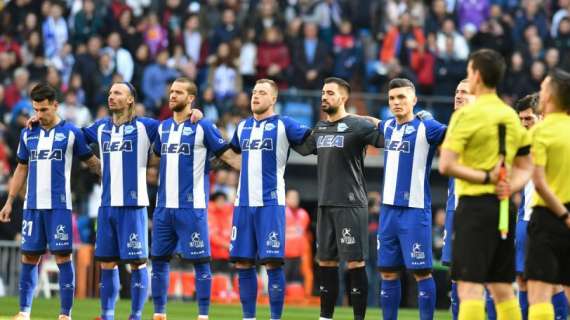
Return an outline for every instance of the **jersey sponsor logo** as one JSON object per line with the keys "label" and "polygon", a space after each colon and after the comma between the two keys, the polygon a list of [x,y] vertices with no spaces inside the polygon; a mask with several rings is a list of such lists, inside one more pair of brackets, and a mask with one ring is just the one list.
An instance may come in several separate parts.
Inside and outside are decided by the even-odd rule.
{"label": "jersey sponsor logo", "polygon": [[421,248],[421,244],[416,242],[412,245],[412,249],[411,256],[413,259],[421,260],[425,259],[425,253]]}
{"label": "jersey sponsor logo", "polygon": [[274,129],[275,129],[276,126],[275,125],[271,123],[267,123],[264,128],[266,132],[267,131],[270,131]]}
{"label": "jersey sponsor logo", "polygon": [[61,224],[56,227],[56,232],[54,235],[54,239],[61,241],[68,241],[69,239],[69,235],[65,230],[65,226]]}
{"label": "jersey sponsor logo", "polygon": [[317,148],[343,148],[344,146],[344,136],[340,135],[322,135],[324,136],[319,136],[317,140]]}
{"label": "jersey sponsor logo", "polygon": [[183,143],[179,144],[175,143],[167,144],[169,143],[163,143],[161,146],[161,154],[179,154],[190,155],[191,153],[191,149],[189,144],[187,143]]}
{"label": "jersey sponsor logo", "polygon": [[406,126],[405,131],[404,129],[405,135],[406,133],[408,135],[413,133],[417,130],[414,127],[410,126]]}
{"label": "jersey sponsor logo", "polygon": [[26,139],[26,141],[33,140],[37,140],[40,138],[37,136],[28,136]]}
{"label": "jersey sponsor logo", "polygon": [[273,150],[273,139],[269,138],[264,138],[266,139],[243,139],[241,149],[244,150]]}
{"label": "jersey sponsor logo", "polygon": [[55,149],[51,150],[32,150],[30,156],[30,160],[32,161],[45,160],[62,160],[63,158],[63,150],[59,149]]}
{"label": "jersey sponsor logo", "polygon": [[182,135],[187,136],[191,135],[195,132],[194,131],[191,127],[187,127],[183,128],[183,130]]}
{"label": "jersey sponsor logo", "polygon": [[189,244],[189,247],[194,248],[204,248],[204,242],[201,238],[201,236],[199,232],[195,232],[191,234],[191,240]]}
{"label": "jersey sponsor logo", "polygon": [[125,125],[124,132],[126,134],[130,134],[135,131],[135,127],[131,125],[127,125],[126,127]]}
{"label": "jersey sponsor logo", "polygon": [[386,150],[400,152],[406,153],[410,153],[410,142],[408,141],[386,140],[385,142],[385,146]]}
{"label": "jersey sponsor logo", "polygon": [[341,244],[351,245],[356,243],[355,238],[355,237],[351,235],[351,229],[349,228],[343,228],[342,232],[342,236],[340,240]]}
{"label": "jersey sponsor logo", "polygon": [[65,140],[66,137],[65,134],[61,133],[57,133],[54,138],[55,140],[55,141],[59,142]]}
{"label": "jersey sponsor logo", "polygon": [[280,244],[278,233],[274,231],[273,231],[269,233],[267,239],[266,244],[268,247],[275,248],[275,249],[280,248]]}
{"label": "jersey sponsor logo", "polygon": [[343,123],[339,123],[337,126],[337,130],[340,132],[344,132],[345,131],[349,128],[347,124]]}
{"label": "jersey sponsor logo", "polygon": [[129,236],[129,241],[128,239],[127,247],[130,249],[141,249],[142,247],[142,243],[143,242],[139,241],[139,237],[138,234],[134,233],[131,233]]}
{"label": "jersey sponsor logo", "polygon": [[132,143],[132,141],[128,140],[125,140],[121,141],[111,141],[113,142],[105,141],[103,144],[103,153],[118,152],[132,152],[133,148]]}

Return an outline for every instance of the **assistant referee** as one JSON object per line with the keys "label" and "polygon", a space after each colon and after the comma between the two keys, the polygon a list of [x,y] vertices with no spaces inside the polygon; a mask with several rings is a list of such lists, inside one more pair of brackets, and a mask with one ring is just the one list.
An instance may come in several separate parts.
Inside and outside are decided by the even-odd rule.
{"label": "assistant referee", "polygon": [[494,300],[499,320],[508,319],[521,320],[521,313],[511,285],[515,278],[514,258],[515,254],[514,244],[515,214],[514,206],[510,205],[509,220],[509,231],[506,240],[502,240],[498,229],[500,206],[495,184],[497,180],[500,162],[498,125],[503,123],[506,127],[506,154],[505,161],[510,170],[510,188],[513,192],[521,189],[530,178],[532,170],[530,155],[530,136],[520,123],[517,113],[497,96],[496,87],[503,77],[506,67],[503,57],[498,52],[488,49],[482,49],[473,53],[469,59],[467,71],[470,91],[476,98],[475,102],[468,107],[456,111],[452,116],[442,148],[439,166],[441,174],[456,177],[456,188],[459,199],[454,221],[452,260],[452,278],[457,279],[460,302],[459,320],[485,319],[483,295],[484,283],[488,288]]}
{"label": "assistant referee", "polygon": [[533,320],[554,319],[554,311],[551,300],[556,284],[562,284],[567,297],[570,297],[570,216],[568,211],[570,207],[570,129],[570,74],[559,69],[555,69],[541,84],[539,104],[541,110],[544,114],[544,120],[532,128],[532,155],[535,165],[533,177],[536,192],[534,200],[535,204],[528,228],[528,235],[527,256],[525,264],[525,275],[528,279],[529,319]]}

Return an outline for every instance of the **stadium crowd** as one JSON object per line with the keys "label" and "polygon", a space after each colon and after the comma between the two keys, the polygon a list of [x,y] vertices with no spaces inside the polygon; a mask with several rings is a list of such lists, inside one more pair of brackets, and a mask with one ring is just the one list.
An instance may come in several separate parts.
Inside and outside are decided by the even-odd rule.
{"label": "stadium crowd", "polygon": [[[466,62],[470,52],[480,48],[491,48],[500,52],[508,62],[508,70],[499,91],[503,99],[510,104],[525,95],[539,90],[541,82],[549,71],[557,66],[570,71],[570,0],[431,0],[366,0],[352,1],[330,0],[215,0],[201,1],[179,0],[77,0],[55,1],[10,0],[0,2],[0,203],[4,202],[10,173],[15,167],[19,134],[33,110],[28,91],[39,81],[45,81],[59,90],[61,117],[81,128],[108,114],[106,105],[108,89],[113,82],[126,81],[133,83],[138,93],[137,112],[163,120],[171,115],[166,99],[168,83],[181,75],[198,83],[200,95],[197,105],[208,119],[216,123],[226,138],[231,136],[238,122],[250,113],[249,93],[257,79],[266,77],[276,80],[280,89],[320,90],[324,78],[331,75],[350,80],[353,90],[374,93],[386,93],[388,81],[399,76],[412,79],[421,95],[451,96],[459,80],[465,79]],[[82,242],[94,243],[93,223],[100,191],[95,177],[78,163],[73,169],[74,208],[77,214],[78,237]],[[239,178],[235,171],[221,168],[213,176],[211,201],[209,211],[213,230],[231,223],[232,203]],[[212,253],[214,262],[223,261],[216,268],[224,269],[228,258],[229,233],[212,232]],[[0,239],[8,240],[17,238],[21,221],[14,219],[10,225],[0,224]],[[157,169],[151,169],[148,176],[150,203],[154,204],[158,176]],[[438,212],[434,231],[436,256],[440,256],[442,217]],[[297,217],[298,196],[288,205],[302,227],[307,230],[306,212]],[[304,254],[302,250],[291,255],[298,259]],[[377,199],[372,199],[370,207],[377,208]],[[312,121],[320,117],[316,111],[311,117]],[[292,239],[303,243],[307,239]]]}

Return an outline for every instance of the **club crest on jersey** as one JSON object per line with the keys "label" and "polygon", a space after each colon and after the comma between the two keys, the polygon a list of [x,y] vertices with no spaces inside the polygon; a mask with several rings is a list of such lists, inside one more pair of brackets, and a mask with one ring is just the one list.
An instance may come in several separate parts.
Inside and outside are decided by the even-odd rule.
{"label": "club crest on jersey", "polygon": [[204,241],[202,240],[199,232],[195,232],[191,234],[191,240],[189,244],[190,247],[193,248],[203,248],[204,246]]}
{"label": "club crest on jersey", "polygon": [[65,134],[61,133],[56,133],[54,139],[55,141],[59,142],[65,140],[66,137]]}
{"label": "club crest on jersey", "polygon": [[131,233],[129,236],[129,241],[128,239],[127,247],[131,249],[140,249],[142,248],[142,244],[140,240],[139,242],[139,238],[137,234],[135,233]]}
{"label": "club crest on jersey", "polygon": [[268,235],[266,243],[267,246],[273,248],[278,248],[280,247],[280,243],[278,233],[274,231],[273,231],[268,234]]}
{"label": "club crest on jersey", "polygon": [[275,125],[271,123],[267,123],[264,128],[266,132],[267,131],[270,131],[274,129],[275,127]]}
{"label": "club crest on jersey", "polygon": [[351,229],[349,228],[343,228],[342,233],[341,244],[351,245],[356,243],[355,239],[356,238],[351,235]]}
{"label": "club crest on jersey", "polygon": [[69,240],[69,236],[67,232],[65,230],[65,226],[60,224],[56,228],[56,232],[54,235],[54,239],[61,241],[67,241]]}
{"label": "club crest on jersey", "polygon": [[190,127],[184,127],[183,130],[182,135],[187,136],[192,135],[194,132],[192,128]]}
{"label": "club crest on jersey", "polygon": [[339,123],[337,126],[337,131],[340,132],[344,132],[349,128],[347,124],[343,123]]}
{"label": "club crest on jersey", "polygon": [[406,133],[408,135],[413,133],[417,130],[414,127],[410,126],[406,126],[405,131],[405,135]]}
{"label": "club crest on jersey", "polygon": [[55,149],[51,150],[32,150],[30,156],[30,160],[32,161],[45,160],[62,160],[63,158],[63,150],[59,149]]}
{"label": "club crest on jersey", "polygon": [[241,146],[242,150],[273,150],[273,140],[270,138],[266,138],[264,139],[244,139]]}
{"label": "club crest on jersey", "polygon": [[415,259],[421,260],[425,259],[425,254],[423,250],[421,248],[421,244],[416,242],[416,243],[413,244],[412,247],[411,257]]}
{"label": "club crest on jersey", "polygon": [[408,141],[387,140],[386,140],[385,143],[385,148],[390,151],[392,151],[408,153],[410,152],[410,142]]}
{"label": "club crest on jersey", "polygon": [[103,142],[103,153],[116,152],[132,152],[132,141],[128,140],[125,140],[121,141],[113,141],[111,142],[107,141]]}
{"label": "club crest on jersey", "polygon": [[179,144],[175,143],[167,144],[169,143],[163,143],[161,146],[161,154],[174,154],[178,153],[181,154],[190,155],[191,151],[190,146],[188,143],[183,143]]}
{"label": "club crest on jersey", "polygon": [[135,127],[131,125],[128,125],[124,127],[124,133],[126,134],[130,134],[135,131]]}
{"label": "club crest on jersey", "polygon": [[317,140],[317,148],[334,148],[332,147],[343,148],[344,146],[344,136],[340,135],[326,135],[322,136],[319,136]]}

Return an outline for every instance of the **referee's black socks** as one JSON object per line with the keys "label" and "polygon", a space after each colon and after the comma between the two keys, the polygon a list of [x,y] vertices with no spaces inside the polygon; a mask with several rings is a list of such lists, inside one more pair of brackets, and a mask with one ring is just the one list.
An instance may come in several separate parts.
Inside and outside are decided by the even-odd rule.
{"label": "referee's black socks", "polygon": [[363,320],[365,317],[367,304],[368,288],[368,281],[365,266],[356,268],[353,269],[349,269],[350,289],[350,295],[353,308],[354,320]]}
{"label": "referee's black socks", "polygon": [[332,319],[333,317],[334,309],[339,290],[339,282],[338,267],[324,267],[320,266],[320,301],[321,305],[320,312],[320,317],[326,319]]}

